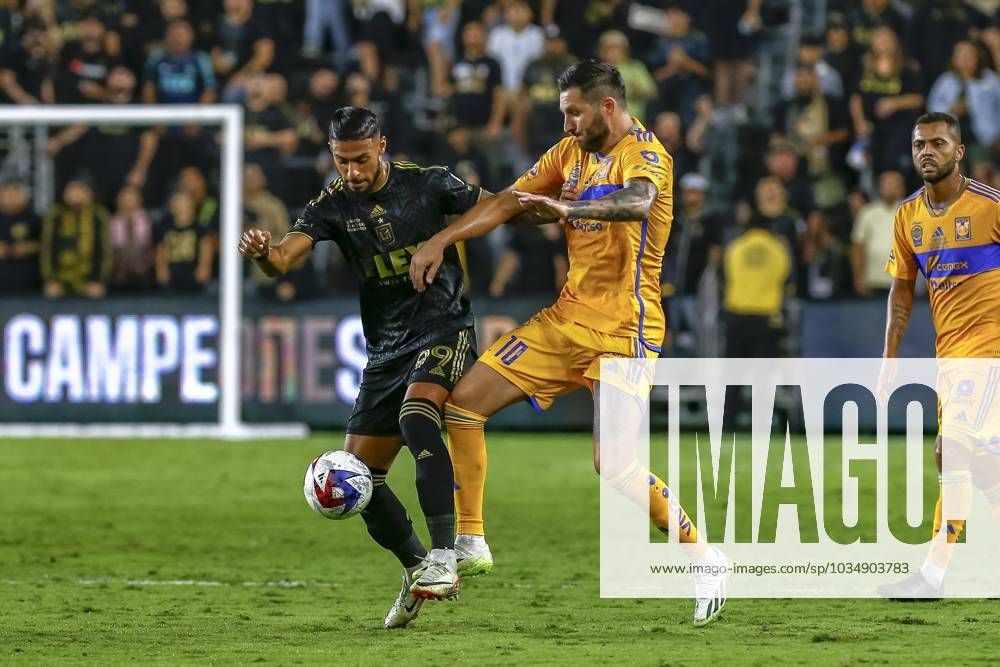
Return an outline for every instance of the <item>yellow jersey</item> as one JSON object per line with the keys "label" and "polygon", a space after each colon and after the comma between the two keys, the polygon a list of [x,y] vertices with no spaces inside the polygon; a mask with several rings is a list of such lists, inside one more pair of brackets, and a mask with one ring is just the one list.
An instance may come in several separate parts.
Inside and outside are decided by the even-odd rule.
{"label": "yellow jersey", "polygon": [[895,215],[892,246],[885,270],[895,278],[916,279],[918,269],[926,277],[930,294],[931,313],[936,332],[936,352],[938,357],[965,358],[1000,357],[1000,191],[968,178],[957,199],[947,208],[939,210],[931,207],[923,187],[901,203]]}
{"label": "yellow jersey", "polygon": [[781,311],[787,281],[791,265],[790,254],[784,243],[768,230],[757,228],[749,230],[731,242],[725,251],[723,264],[726,284],[724,303],[724,309],[735,314],[746,315],[773,316]]}
{"label": "yellow jersey", "polygon": [[564,225],[568,244],[569,271],[566,284],[552,310],[562,318],[608,334],[636,338],[649,350],[659,352],[665,332],[665,319],[660,300],[660,276],[664,252],[672,221],[673,160],[654,134],[633,118],[633,128],[606,154],[584,152],[573,137],[566,137],[544,154],[535,165],[515,182],[514,189],[558,198],[562,188],[577,190],[579,201],[599,199],[621,189],[628,179],[646,178],[657,187],[657,196],[647,218],[633,222],[571,219]]}

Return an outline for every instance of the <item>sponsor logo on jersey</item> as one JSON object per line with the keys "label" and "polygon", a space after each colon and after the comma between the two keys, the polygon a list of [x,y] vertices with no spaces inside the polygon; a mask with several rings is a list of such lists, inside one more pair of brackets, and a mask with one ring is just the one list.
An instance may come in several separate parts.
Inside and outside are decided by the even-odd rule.
{"label": "sponsor logo on jersey", "polygon": [[570,223],[573,228],[585,232],[604,231],[604,225],[600,222],[591,222],[575,219]]}
{"label": "sponsor logo on jersey", "polygon": [[367,227],[364,221],[360,219],[356,218],[351,218],[346,220],[346,228],[348,232],[362,232],[366,231]]}
{"label": "sponsor logo on jersey", "polygon": [[932,289],[943,292],[948,291],[958,286],[960,284],[956,281],[944,280],[931,280],[930,283]]}
{"label": "sponsor logo on jersey", "polygon": [[395,240],[394,232],[390,223],[382,223],[384,224],[377,225],[375,229],[379,239],[386,244],[393,244]]}
{"label": "sponsor logo on jersey", "polygon": [[969,268],[969,262],[966,260],[961,261],[939,264],[935,268],[941,272],[949,272],[959,270],[964,270]]}
{"label": "sponsor logo on jersey", "polygon": [[371,266],[380,279],[392,278],[408,274],[410,258],[427,242],[420,243],[391,251],[385,254],[378,254],[373,256],[367,272],[370,276],[374,277],[371,271]]}
{"label": "sponsor logo on jersey", "polygon": [[581,160],[577,160],[577,161],[572,168],[564,185],[571,188],[575,188],[579,183],[582,172],[582,167]]}
{"label": "sponsor logo on jersey", "polygon": [[665,175],[659,171],[651,167],[647,166],[644,166],[639,168],[640,171],[650,174],[654,178],[658,180],[664,180]]}
{"label": "sponsor logo on jersey", "polygon": [[912,241],[915,247],[921,247],[923,240],[923,230],[919,222],[915,222],[911,228],[910,232]]}
{"label": "sponsor logo on jersey", "polygon": [[935,229],[935,231],[932,236],[930,246],[932,250],[939,250],[947,245],[947,239],[943,230],[940,226]]}
{"label": "sponsor logo on jersey", "polygon": [[972,239],[971,217],[959,217],[954,220],[955,226],[955,241],[968,241]]}
{"label": "sponsor logo on jersey", "polygon": [[659,162],[659,158],[658,154],[654,151],[645,150],[640,153],[644,160],[651,164],[656,164]]}

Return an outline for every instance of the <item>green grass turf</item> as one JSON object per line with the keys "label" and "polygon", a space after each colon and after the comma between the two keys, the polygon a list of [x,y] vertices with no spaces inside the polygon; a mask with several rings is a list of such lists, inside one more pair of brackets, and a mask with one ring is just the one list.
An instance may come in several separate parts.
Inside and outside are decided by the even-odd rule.
{"label": "green grass turf", "polygon": [[[309,512],[301,496],[301,476],[310,457],[341,444],[333,435],[302,442],[223,443],[199,442],[0,441],[0,664],[94,663],[353,664],[586,664],[611,660],[621,664],[738,664],[985,663],[997,659],[996,638],[1000,629],[995,602],[965,601],[907,605],[869,600],[731,600],[722,621],[700,631],[690,626],[690,600],[600,600],[598,592],[598,481],[591,468],[589,436],[492,435],[487,520],[498,566],[492,575],[466,581],[458,603],[429,603],[410,629],[385,632],[380,623],[399,586],[399,567],[370,541],[359,519],[331,523]],[[412,459],[402,454],[389,480],[415,513]],[[167,585],[174,580],[212,580],[219,585]],[[266,584],[280,581],[303,582],[293,588]]]}

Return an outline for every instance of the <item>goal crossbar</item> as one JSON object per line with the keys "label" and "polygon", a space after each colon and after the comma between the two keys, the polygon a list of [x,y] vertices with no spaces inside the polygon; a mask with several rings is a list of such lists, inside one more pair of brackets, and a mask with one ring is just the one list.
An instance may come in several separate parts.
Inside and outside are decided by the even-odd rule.
{"label": "goal crossbar", "polygon": [[235,251],[242,229],[241,210],[244,115],[239,105],[73,105],[55,106],[25,105],[0,107],[0,126],[20,125],[41,126],[83,124],[117,124],[141,126],[162,125],[220,125],[222,130],[221,152],[220,225],[220,333],[218,339],[219,371],[219,410],[217,423],[134,423],[93,424],[17,423],[0,424],[0,437],[214,437],[230,439],[305,437],[309,431],[306,425],[297,423],[256,425],[243,422],[241,415],[240,369],[240,325],[242,314],[242,261]]}

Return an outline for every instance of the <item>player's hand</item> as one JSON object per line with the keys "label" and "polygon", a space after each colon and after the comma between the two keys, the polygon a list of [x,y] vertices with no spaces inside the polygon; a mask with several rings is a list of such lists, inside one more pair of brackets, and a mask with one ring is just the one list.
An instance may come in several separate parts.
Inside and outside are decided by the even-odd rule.
{"label": "player's hand", "polygon": [[513,193],[520,204],[528,211],[541,218],[559,219],[569,217],[570,213],[570,209],[568,205],[559,200],[544,196],[514,190]]}
{"label": "player's hand", "polygon": [[[561,190],[559,199],[562,201],[577,201],[580,195],[580,191],[577,188],[570,186],[564,185]],[[566,217],[562,217],[558,219],[558,223],[563,224],[567,223],[568,221]]]}
{"label": "player's hand", "polygon": [[879,374],[878,385],[876,392],[876,396],[879,402],[883,405],[887,405],[898,370],[898,362],[896,358],[887,357],[883,359]]}
{"label": "player's hand", "polygon": [[269,253],[271,236],[269,231],[252,228],[244,232],[239,243],[239,252],[244,256],[254,259],[265,259]]}
{"label": "player's hand", "polygon": [[412,284],[418,292],[426,291],[426,286],[432,283],[443,261],[444,248],[431,239],[416,252],[410,260],[409,273]]}

